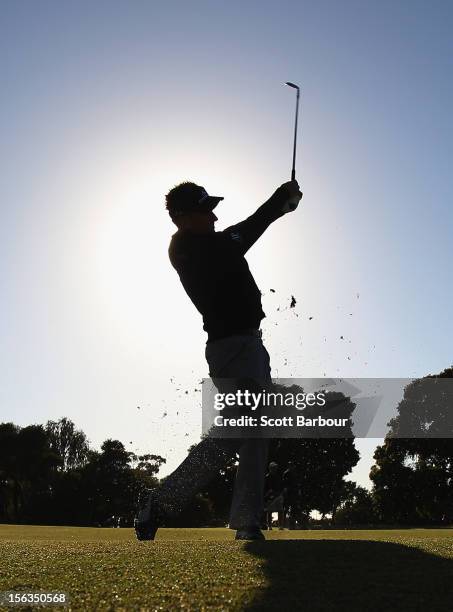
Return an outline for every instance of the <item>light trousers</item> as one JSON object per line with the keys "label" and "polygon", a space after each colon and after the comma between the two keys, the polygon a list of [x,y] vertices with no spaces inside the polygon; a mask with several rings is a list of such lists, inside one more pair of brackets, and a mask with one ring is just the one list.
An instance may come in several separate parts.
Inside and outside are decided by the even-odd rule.
{"label": "light trousers", "polygon": [[[233,530],[245,527],[260,527],[264,502],[263,497],[268,448],[268,440],[261,438],[218,438],[206,437],[193,449],[179,467],[166,478],[159,489],[158,498],[160,504],[171,514],[179,513],[190,501],[195,494],[202,490],[225,466],[228,460],[238,452],[239,458],[230,513],[229,525]],[[239,387],[262,390],[271,387],[271,375],[269,355],[260,338],[247,335],[236,335],[207,343],[206,354],[210,375],[219,392],[222,392],[222,385],[225,380],[237,379]]]}

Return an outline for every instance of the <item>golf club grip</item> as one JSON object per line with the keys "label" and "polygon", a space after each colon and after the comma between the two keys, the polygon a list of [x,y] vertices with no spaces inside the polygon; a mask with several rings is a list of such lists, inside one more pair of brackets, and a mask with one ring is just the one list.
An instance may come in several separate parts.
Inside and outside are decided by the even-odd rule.
{"label": "golf club grip", "polygon": [[[289,203],[289,207],[290,211],[294,211],[297,206],[292,203]],[[294,181],[295,179],[295,170],[293,167],[291,174],[291,180]]]}

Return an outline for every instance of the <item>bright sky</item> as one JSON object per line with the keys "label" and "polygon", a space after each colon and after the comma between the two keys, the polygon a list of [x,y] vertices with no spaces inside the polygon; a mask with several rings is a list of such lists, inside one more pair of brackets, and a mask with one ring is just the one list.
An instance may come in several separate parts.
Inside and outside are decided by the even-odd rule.
{"label": "bright sky", "polygon": [[[247,216],[290,176],[295,95],[283,82],[291,80],[302,85],[297,175],[305,196],[297,212],[274,224],[247,257],[263,294],[265,341],[272,358],[274,376],[412,377],[438,372],[452,364],[452,209],[453,3],[444,1],[257,2],[45,1],[3,0],[0,11],[1,114],[0,249],[1,292],[0,419],[24,425],[68,415],[97,447],[107,437],[119,438],[132,450],[159,453],[168,458],[167,472],[183,458],[186,448],[199,438],[201,419],[197,382],[207,374],[201,319],[183,291],[166,255],[173,227],[164,209],[164,194],[180,180],[193,180],[226,199],[218,206],[219,229]],[[378,440],[357,441],[364,457],[352,476],[366,486],[372,452]],[[297,298],[297,308],[288,310],[291,294]]]}

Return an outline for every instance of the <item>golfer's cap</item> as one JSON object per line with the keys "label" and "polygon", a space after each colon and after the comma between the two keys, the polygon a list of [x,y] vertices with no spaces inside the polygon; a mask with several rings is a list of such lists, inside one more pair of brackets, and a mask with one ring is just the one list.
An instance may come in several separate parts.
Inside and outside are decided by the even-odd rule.
{"label": "golfer's cap", "polygon": [[204,187],[191,183],[184,183],[177,187],[168,194],[167,199],[167,208],[172,218],[192,212],[204,212],[213,210],[224,197],[218,196],[210,196]]}
{"label": "golfer's cap", "polygon": [[218,203],[225,198],[221,196],[210,196],[203,187],[200,187],[200,197],[198,201],[198,205],[208,210],[213,210],[218,204]]}

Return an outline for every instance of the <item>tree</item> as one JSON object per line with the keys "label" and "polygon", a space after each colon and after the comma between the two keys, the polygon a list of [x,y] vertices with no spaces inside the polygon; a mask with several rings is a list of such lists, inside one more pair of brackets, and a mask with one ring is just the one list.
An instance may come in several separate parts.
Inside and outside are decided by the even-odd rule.
{"label": "tree", "polygon": [[19,508],[19,494],[20,486],[16,467],[17,439],[20,428],[12,423],[2,423],[0,426],[0,510],[3,521],[12,521],[18,516]]}
{"label": "tree", "polygon": [[127,451],[122,443],[117,440],[108,439],[102,444],[100,453],[91,451],[87,463],[81,470],[81,484],[87,504],[87,513],[84,519],[90,524],[106,524],[114,517],[122,517],[124,524],[132,524],[138,498],[144,489],[156,486],[158,481],[155,476],[165,459],[157,455],[148,454],[137,457],[134,453]]}
{"label": "tree", "polygon": [[57,421],[47,421],[45,428],[49,438],[51,448],[56,453],[60,460],[60,464],[59,468],[63,471],[79,467],[85,464],[88,456],[89,447],[87,438],[83,431],[76,429],[74,423],[69,419],[64,417]]}
{"label": "tree", "polygon": [[[229,515],[232,495],[238,462],[236,454],[228,460],[224,467],[213,479],[205,489],[203,493],[205,499],[209,500],[210,504],[208,504],[211,513],[210,524],[214,526],[223,526],[227,524],[229,520]],[[206,507],[204,507],[205,511],[204,521],[206,525],[207,514]]]}
{"label": "tree", "polygon": [[0,465],[2,500],[2,507],[6,519],[18,522],[26,521],[33,511],[33,500],[44,497],[49,495],[51,474],[58,462],[58,458],[50,447],[49,440],[45,430],[41,425],[31,425],[27,427],[21,428],[11,423],[0,424]]}
{"label": "tree", "polygon": [[300,518],[299,522],[306,522],[311,511],[316,509],[322,515],[331,514],[334,521],[336,510],[342,501],[344,478],[359,461],[359,453],[355,447],[353,438],[306,439],[301,438],[299,439],[283,439],[271,441],[269,452],[269,461],[276,461],[283,470],[290,460],[295,465],[296,485],[300,492],[298,511]]}
{"label": "tree", "polygon": [[383,522],[414,523],[433,523],[453,521],[453,384],[448,379],[453,378],[453,368],[449,368],[437,375],[430,375],[414,381],[405,388],[403,398],[399,404],[397,416],[389,422],[390,429],[382,446],[377,448],[374,457],[376,461],[370,472],[370,477],[373,482],[373,492],[379,517]]}
{"label": "tree", "polygon": [[57,422],[47,422],[46,427],[35,425],[21,428],[11,423],[0,424],[0,517],[2,521],[46,524],[89,525],[105,524],[110,516],[122,517],[128,525],[132,524],[136,504],[140,491],[158,485],[156,476],[165,459],[159,455],[145,454],[138,456],[125,450],[124,444],[117,440],[105,440],[100,452],[89,449],[85,434],[76,428],[69,419],[64,418]]}
{"label": "tree", "polygon": [[147,476],[153,479],[151,483],[155,483],[155,477],[159,471],[161,466],[166,463],[166,459],[158,455],[151,454],[147,454],[136,456],[132,454],[131,459],[135,469],[139,474]]}
{"label": "tree", "polygon": [[[276,461],[283,470],[290,460],[295,465],[297,487],[301,491],[298,511],[300,524],[306,522],[311,511],[318,510],[322,515],[331,514],[334,521],[336,511],[342,500],[344,478],[358,462],[360,456],[354,444],[351,418],[356,405],[349,398],[338,392],[326,392],[326,404],[322,411],[319,407],[307,408],[302,412],[307,419],[322,414],[327,418],[343,418],[350,419],[347,428],[315,429],[311,437],[272,439],[269,450],[269,461]],[[291,392],[295,394],[303,392],[300,386],[294,385],[283,389],[286,393]]]}
{"label": "tree", "polygon": [[370,491],[358,485],[354,482],[346,481],[344,489],[344,498],[336,514],[336,523],[340,525],[346,525],[350,526],[357,525],[368,525],[374,523],[376,519],[374,512],[373,498]]}

